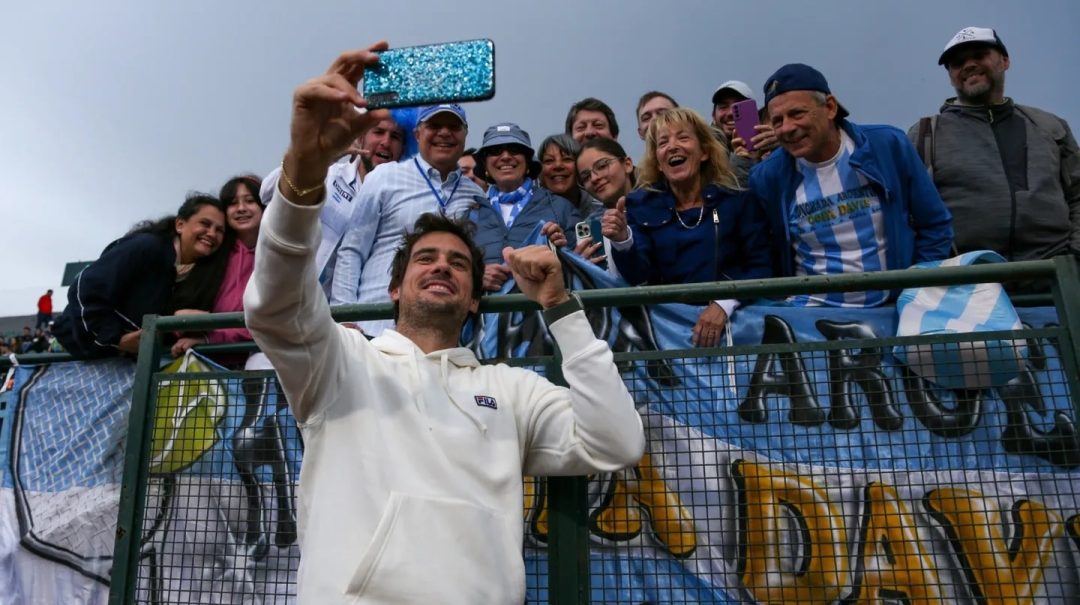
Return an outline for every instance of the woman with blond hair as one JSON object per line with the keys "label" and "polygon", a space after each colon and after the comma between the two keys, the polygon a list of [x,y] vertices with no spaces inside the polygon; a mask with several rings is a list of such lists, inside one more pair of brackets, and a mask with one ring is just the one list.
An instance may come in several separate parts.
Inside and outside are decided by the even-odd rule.
{"label": "woman with blond hair", "polygon": [[[612,254],[618,270],[628,283],[653,285],[704,282],[768,277],[771,273],[768,227],[761,205],[747,192],[741,189],[728,163],[728,154],[712,134],[712,130],[702,117],[690,108],[675,108],[655,117],[646,131],[646,153],[638,168],[638,188],[605,212],[602,221],[603,234],[612,241]],[[693,330],[692,341],[695,346],[716,346],[728,321],[740,302],[734,300],[717,300],[705,306]]]}

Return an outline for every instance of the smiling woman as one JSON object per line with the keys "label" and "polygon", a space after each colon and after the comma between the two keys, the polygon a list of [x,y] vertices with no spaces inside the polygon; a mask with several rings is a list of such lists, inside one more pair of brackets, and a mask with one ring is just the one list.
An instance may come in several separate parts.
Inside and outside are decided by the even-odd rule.
{"label": "smiling woman", "polygon": [[69,353],[78,358],[97,358],[137,353],[142,319],[145,314],[166,314],[181,308],[210,309],[224,272],[227,233],[224,209],[219,199],[208,195],[190,195],[175,215],[140,223],[128,234],[108,245],[99,259],[83,270],[69,289],[67,306],[54,323],[53,333]]}
{"label": "smiling woman", "polygon": [[[262,183],[255,175],[245,175],[232,178],[222,187],[219,197],[225,208],[227,225],[233,236],[233,244],[224,250],[228,255],[225,271],[210,311],[216,313],[243,311],[243,294],[254,268],[255,248],[265,207],[258,195]],[[191,347],[205,343],[214,344],[248,341],[253,339],[246,328],[217,329],[205,334],[186,334],[174,344],[171,351],[174,357],[178,357]],[[234,359],[214,359],[228,367]],[[202,312],[196,309],[183,309],[176,313],[191,313]]]}
{"label": "smiling woman", "polygon": [[[500,123],[486,129],[482,146],[477,150],[475,174],[490,184],[487,203],[478,203],[468,217],[477,225],[476,242],[484,250],[484,288],[489,291],[499,291],[510,275],[503,263],[502,249],[508,246],[518,248],[531,243],[536,230],[541,223],[559,227],[572,247],[571,235],[574,226],[584,218],[572,202],[541,187],[533,180],[542,172],[528,134],[514,123]],[[554,231],[545,231],[549,236]]]}
{"label": "smiling woman", "polygon": [[[747,192],[740,189],[727,161],[728,154],[720,145],[705,120],[692,109],[674,108],[653,117],[646,133],[646,154],[639,168],[640,187],[626,196],[625,203],[605,211],[603,234],[611,240],[612,254],[620,274],[631,284],[674,284],[768,277],[770,273],[770,252],[767,226],[762,209]],[[739,304],[737,300],[718,300],[705,306],[695,327],[692,339],[696,346],[716,346],[728,321]],[[589,181],[602,181],[592,173],[601,167],[594,164],[588,171]]]}
{"label": "smiling woman", "polygon": [[597,211],[602,211],[603,207],[600,201],[580,186],[577,177],[576,162],[582,147],[569,135],[563,133],[546,137],[539,148],[541,167],[540,183],[546,189],[571,201],[582,215],[587,217]]}

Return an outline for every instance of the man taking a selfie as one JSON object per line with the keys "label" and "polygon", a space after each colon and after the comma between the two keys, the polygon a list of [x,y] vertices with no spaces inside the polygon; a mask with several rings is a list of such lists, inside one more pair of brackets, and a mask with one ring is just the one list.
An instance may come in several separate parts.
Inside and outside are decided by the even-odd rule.
{"label": "man taking a selfie", "polygon": [[357,112],[366,104],[356,88],[365,67],[376,63],[385,43],[338,56],[327,73],[300,86],[294,95],[290,145],[284,159],[282,177],[262,224],[253,276],[245,296],[246,325],[275,368],[304,437],[305,451],[299,490],[299,532],[302,555],[298,577],[300,603],[523,603],[524,592],[522,475],[581,474],[616,470],[638,462],[644,447],[642,424],[605,343],[595,338],[578,299],[566,292],[560,265],[551,250],[536,246],[504,251],[505,259],[525,296],[543,306],[546,323],[563,353],[562,372],[570,388],[558,387],[531,371],[499,365],[480,365],[469,350],[456,347],[464,319],[477,311],[482,287],[482,256],[461,224],[436,212],[422,216],[392,258],[389,290],[398,326],[369,342],[361,333],[335,324],[319,288],[313,256],[318,242],[318,217],[327,195],[321,184],[331,163],[358,133],[386,112]]}

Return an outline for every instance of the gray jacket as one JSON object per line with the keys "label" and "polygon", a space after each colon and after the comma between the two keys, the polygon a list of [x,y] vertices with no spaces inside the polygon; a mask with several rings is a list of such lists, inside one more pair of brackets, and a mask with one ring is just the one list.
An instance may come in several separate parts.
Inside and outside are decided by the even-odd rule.
{"label": "gray jacket", "polygon": [[576,243],[575,225],[585,219],[572,202],[545,189],[534,181],[531,197],[509,229],[503,219],[501,210],[493,206],[489,200],[477,200],[467,217],[476,225],[475,243],[484,253],[484,264],[501,264],[503,260],[502,251],[505,246],[516,248],[532,243],[529,238],[540,223],[555,222],[561,226],[567,239],[567,249],[572,250]]}
{"label": "gray jacket", "polygon": [[995,250],[1011,260],[1041,259],[1065,253],[1080,254],[1080,151],[1067,123],[1053,114],[1031,107],[1016,105],[1010,100],[995,107],[973,107],[956,105],[949,98],[935,119],[913,125],[907,134],[922,156],[946,205],[953,215],[956,248],[959,253],[982,249]]}

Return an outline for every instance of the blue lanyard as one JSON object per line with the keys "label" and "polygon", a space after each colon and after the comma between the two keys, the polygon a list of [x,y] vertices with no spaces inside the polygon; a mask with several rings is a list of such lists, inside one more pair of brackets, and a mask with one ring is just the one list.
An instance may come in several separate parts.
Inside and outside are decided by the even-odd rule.
{"label": "blue lanyard", "polygon": [[432,193],[438,202],[441,214],[445,215],[447,205],[452,199],[462,179],[460,176],[457,181],[456,181],[448,197],[444,200],[437,190],[434,186],[431,180],[419,164],[418,159],[414,158],[414,163],[417,169],[428,185]]}

